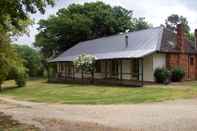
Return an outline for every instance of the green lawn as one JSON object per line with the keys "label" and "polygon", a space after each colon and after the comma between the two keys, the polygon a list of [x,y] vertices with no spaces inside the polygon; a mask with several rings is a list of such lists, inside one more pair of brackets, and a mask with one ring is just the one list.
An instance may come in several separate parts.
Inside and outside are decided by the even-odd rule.
{"label": "green lawn", "polygon": [[[197,82],[187,82],[175,85],[167,85],[169,86],[162,85],[158,85],[146,86],[143,88],[133,88],[105,86],[85,85],[63,84],[50,84],[46,83],[46,80],[32,80],[27,82],[27,86],[22,88],[5,89],[1,94],[0,92],[0,96],[8,96],[17,99],[22,100],[26,100],[40,102],[54,103],[77,104],[119,104],[136,103],[153,102],[157,102],[166,100],[183,99],[197,97]],[[6,88],[14,86],[14,83],[9,81],[4,84]]]}

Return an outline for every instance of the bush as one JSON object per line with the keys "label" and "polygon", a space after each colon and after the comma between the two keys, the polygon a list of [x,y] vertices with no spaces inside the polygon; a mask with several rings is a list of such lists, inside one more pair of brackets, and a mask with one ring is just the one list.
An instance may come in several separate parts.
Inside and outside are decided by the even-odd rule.
{"label": "bush", "polygon": [[12,71],[13,72],[9,74],[11,75],[15,75],[13,76],[12,76],[16,83],[17,87],[24,87],[26,85],[26,81],[28,77],[27,73],[26,72],[26,68],[22,66],[17,66],[19,67],[13,67]]}
{"label": "bush", "polygon": [[171,80],[174,82],[179,82],[183,79],[185,75],[185,71],[181,68],[177,67],[179,68],[176,68],[172,69],[171,73],[172,72]]}
{"label": "bush", "polygon": [[91,72],[95,70],[95,67],[94,66],[96,61],[96,57],[88,54],[81,54],[81,55],[74,59],[73,64],[74,62],[74,67],[78,70],[80,70],[86,73]]}
{"label": "bush", "polygon": [[157,68],[154,73],[154,75],[156,82],[166,84],[168,84],[170,81],[171,72],[168,70],[164,68]]}
{"label": "bush", "polygon": [[15,81],[18,87],[24,87],[26,84],[27,74],[25,73],[18,73],[16,76]]}

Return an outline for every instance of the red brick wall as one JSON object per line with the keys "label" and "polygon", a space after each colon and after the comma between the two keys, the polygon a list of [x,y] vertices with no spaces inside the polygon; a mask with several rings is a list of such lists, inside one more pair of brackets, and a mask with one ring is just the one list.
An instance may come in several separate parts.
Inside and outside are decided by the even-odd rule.
{"label": "red brick wall", "polygon": [[170,68],[177,67],[178,65],[178,55],[176,54],[170,53],[172,54],[167,54],[166,63],[167,67]]}
{"label": "red brick wall", "polygon": [[[182,24],[178,24],[180,25],[177,25],[177,37],[176,35],[177,43],[177,49],[180,51],[177,53],[171,53],[167,54],[166,64],[168,68],[173,68],[180,67],[184,70],[186,74],[185,76],[185,80],[195,80],[197,77],[197,55],[191,55],[187,53],[186,52],[188,46],[185,45],[188,44],[189,44],[186,37],[183,29],[183,25]],[[191,60],[190,57],[193,57],[193,61],[191,64]],[[195,32],[195,36],[197,37],[197,29]],[[196,43],[197,45],[197,40]]]}
{"label": "red brick wall", "polygon": [[[183,70],[184,68],[184,70],[186,74],[184,79],[187,80],[196,80],[197,76],[197,56],[193,55],[191,55],[183,53],[176,54],[170,53],[171,54],[167,54],[167,59],[166,63],[168,68],[172,68],[181,67]],[[190,57],[193,57],[193,65],[190,61]]]}
{"label": "red brick wall", "polygon": [[192,59],[189,59],[189,65],[188,72],[188,76],[190,80],[195,80],[196,78],[196,69],[197,71],[196,66],[196,59],[195,55],[191,55],[189,56],[193,58],[193,62],[192,64],[190,60]]}
{"label": "red brick wall", "polygon": [[189,80],[189,72],[188,71],[189,67],[188,69],[189,64],[188,60],[189,62],[188,58],[189,60],[189,56],[186,54],[178,54],[179,56],[179,61],[178,59],[179,63],[179,68],[180,66],[183,70],[184,68],[185,74],[186,72],[185,76],[185,80]]}

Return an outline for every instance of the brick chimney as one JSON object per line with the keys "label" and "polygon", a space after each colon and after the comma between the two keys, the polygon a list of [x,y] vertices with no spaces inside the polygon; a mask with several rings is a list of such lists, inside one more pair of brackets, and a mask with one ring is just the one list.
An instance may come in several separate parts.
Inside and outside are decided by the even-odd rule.
{"label": "brick chimney", "polygon": [[178,24],[177,27],[177,47],[182,53],[184,50],[185,36],[185,31],[184,33],[183,25],[182,24]]}
{"label": "brick chimney", "polygon": [[197,50],[197,30],[196,28],[194,33],[195,37],[195,47]]}

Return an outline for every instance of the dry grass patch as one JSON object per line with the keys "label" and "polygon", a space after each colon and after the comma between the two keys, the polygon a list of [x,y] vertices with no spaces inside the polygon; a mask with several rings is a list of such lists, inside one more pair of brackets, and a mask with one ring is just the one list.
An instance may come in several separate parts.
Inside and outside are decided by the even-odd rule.
{"label": "dry grass patch", "polygon": [[15,120],[13,120],[11,116],[8,116],[0,112],[0,131],[40,131],[39,129],[35,127],[30,125],[22,124]]}

